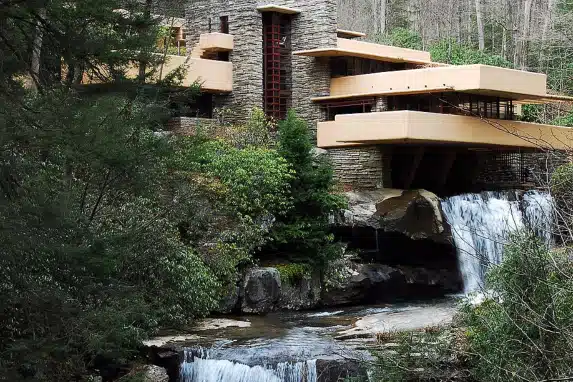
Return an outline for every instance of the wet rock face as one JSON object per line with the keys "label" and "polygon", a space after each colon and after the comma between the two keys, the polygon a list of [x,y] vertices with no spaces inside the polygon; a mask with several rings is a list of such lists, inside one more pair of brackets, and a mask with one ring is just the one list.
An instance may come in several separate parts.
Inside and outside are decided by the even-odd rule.
{"label": "wet rock face", "polygon": [[445,294],[451,294],[463,291],[463,284],[461,276],[457,270],[437,269],[433,270],[425,268],[397,267],[406,281],[405,297],[426,297],[441,296]]}
{"label": "wet rock face", "polygon": [[384,300],[383,296],[389,293],[392,286],[400,286],[405,285],[405,280],[397,269],[385,265],[377,264],[359,264],[351,263],[346,271],[348,276],[337,285],[324,291],[322,302],[324,306],[335,306],[359,304],[375,296],[381,300]]}
{"label": "wet rock face", "polygon": [[169,348],[163,343],[163,347],[151,346],[146,345],[147,355],[149,360],[154,366],[148,364],[145,375],[148,381],[156,381],[148,378],[157,378],[158,381],[165,382],[176,382],[178,379],[181,360],[181,354],[180,349]]}
{"label": "wet rock face", "polygon": [[312,309],[320,304],[321,293],[322,289],[320,279],[317,275],[306,277],[296,281],[281,280],[280,274],[276,268],[267,267],[265,268],[253,268],[247,271],[240,286],[236,288],[230,288],[228,293],[220,303],[217,313],[229,313],[236,312],[262,314],[278,310],[299,310]]}
{"label": "wet rock face", "polygon": [[274,311],[279,301],[281,290],[281,282],[280,275],[277,269],[273,268],[252,268],[246,274],[243,286],[243,296],[241,310],[246,313],[265,313]]}
{"label": "wet rock face", "polygon": [[454,293],[461,290],[461,280],[458,272],[445,270],[430,270],[423,268],[395,267],[379,264],[362,264],[350,263],[347,271],[350,275],[337,285],[324,290],[322,304],[326,306],[333,306],[354,305],[364,303],[389,302],[397,299],[408,298],[436,297],[449,293]]}
{"label": "wet rock face", "polygon": [[284,281],[286,280],[281,281],[281,294],[279,304],[279,309],[292,310],[300,310],[311,309],[319,305],[321,296],[321,283],[318,276],[314,276],[312,277],[305,277],[300,280],[294,282]]}

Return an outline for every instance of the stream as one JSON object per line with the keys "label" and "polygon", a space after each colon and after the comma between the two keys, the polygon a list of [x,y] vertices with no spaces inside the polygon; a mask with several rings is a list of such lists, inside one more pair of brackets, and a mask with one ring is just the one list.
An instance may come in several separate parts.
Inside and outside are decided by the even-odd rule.
{"label": "stream", "polygon": [[362,363],[372,359],[368,350],[370,346],[375,344],[376,332],[408,330],[449,323],[455,311],[455,298],[441,300],[387,305],[380,305],[323,310],[311,312],[279,312],[266,315],[203,320],[181,345],[184,350],[184,359],[181,365],[179,381],[184,382],[248,382],[252,381],[271,382],[311,382],[336,380],[346,377],[367,376]]}

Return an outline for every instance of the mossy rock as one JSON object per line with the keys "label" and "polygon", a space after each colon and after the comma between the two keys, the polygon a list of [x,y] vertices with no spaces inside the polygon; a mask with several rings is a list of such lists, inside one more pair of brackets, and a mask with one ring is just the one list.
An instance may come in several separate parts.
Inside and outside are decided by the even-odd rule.
{"label": "mossy rock", "polygon": [[304,279],[310,278],[312,270],[308,264],[298,263],[291,263],[278,265],[275,268],[280,272],[281,282],[290,284],[294,285],[298,284]]}

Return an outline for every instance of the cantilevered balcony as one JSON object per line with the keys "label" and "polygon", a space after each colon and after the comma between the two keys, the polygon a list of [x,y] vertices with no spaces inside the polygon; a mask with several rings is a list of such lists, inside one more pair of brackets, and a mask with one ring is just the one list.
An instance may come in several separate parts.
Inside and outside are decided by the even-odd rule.
{"label": "cantilevered balcony", "polygon": [[410,111],[393,111],[387,112],[337,115],[334,121],[318,123],[318,146],[323,148],[380,144],[398,144],[451,145],[475,147],[494,147],[536,149],[544,148],[559,149],[569,149],[573,144],[573,129],[564,127],[503,120],[483,120],[477,117]]}
{"label": "cantilevered balcony", "polygon": [[461,92],[506,98],[523,103],[541,103],[550,102],[561,99],[569,101],[573,99],[569,97],[556,97],[546,94],[547,77],[543,74],[527,72],[484,65],[465,65],[387,72],[332,78],[330,89],[330,96],[313,98],[317,102],[326,102],[332,100],[363,97],[437,93],[446,92]]}
{"label": "cantilevered balcony", "polygon": [[[233,64],[229,62],[173,55],[166,55],[167,59],[163,67],[161,79],[163,79],[175,70],[182,66],[186,69],[186,73],[180,86],[188,87],[196,83],[200,84],[202,91],[213,93],[227,93],[233,91]],[[135,66],[127,71],[127,78],[136,78],[138,74],[138,68]],[[159,80],[157,70],[153,80]]]}

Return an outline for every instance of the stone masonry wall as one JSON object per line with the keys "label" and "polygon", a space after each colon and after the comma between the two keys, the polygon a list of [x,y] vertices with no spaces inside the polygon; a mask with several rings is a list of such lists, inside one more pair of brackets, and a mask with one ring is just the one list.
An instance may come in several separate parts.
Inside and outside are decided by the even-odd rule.
{"label": "stone masonry wall", "polygon": [[345,190],[357,189],[366,190],[381,188],[384,186],[383,161],[383,156],[382,151],[379,146],[367,146],[363,147],[332,148],[328,150],[334,169],[335,177]]}
{"label": "stone masonry wall", "polygon": [[[219,30],[219,17],[229,16],[229,33],[235,36],[235,49],[229,56],[234,68],[234,91],[229,95],[219,95],[214,97],[215,107],[222,108],[229,108],[232,122],[240,122],[246,120],[253,107],[262,107],[263,99],[262,14],[256,10],[257,6],[272,4],[300,9],[301,14],[293,16],[292,29],[292,51],[336,46],[337,13],[336,0],[276,0],[271,2],[264,0],[194,0],[187,5],[186,18],[188,27],[187,40],[188,47],[193,47],[199,40],[200,34],[209,32],[209,19],[211,19],[211,31],[215,32]],[[304,57],[292,56],[293,74],[293,95],[292,104],[298,115],[309,123],[312,131],[316,132],[316,124],[321,118],[319,107],[311,102],[311,97],[329,94],[330,70],[328,60]]]}
{"label": "stone masonry wall", "polygon": [[233,122],[240,122],[246,120],[251,110],[256,107],[261,107],[263,98],[262,83],[262,17],[260,13],[256,11],[257,0],[198,0],[187,3],[186,18],[188,27],[187,40],[187,46],[192,47],[198,43],[200,34],[209,33],[209,19],[211,23],[211,32],[220,32],[220,17],[229,16],[229,33],[234,35],[234,49],[230,54],[230,60],[233,64],[233,92],[228,95],[218,95],[214,97],[214,107],[219,108],[229,108],[229,119]]}

